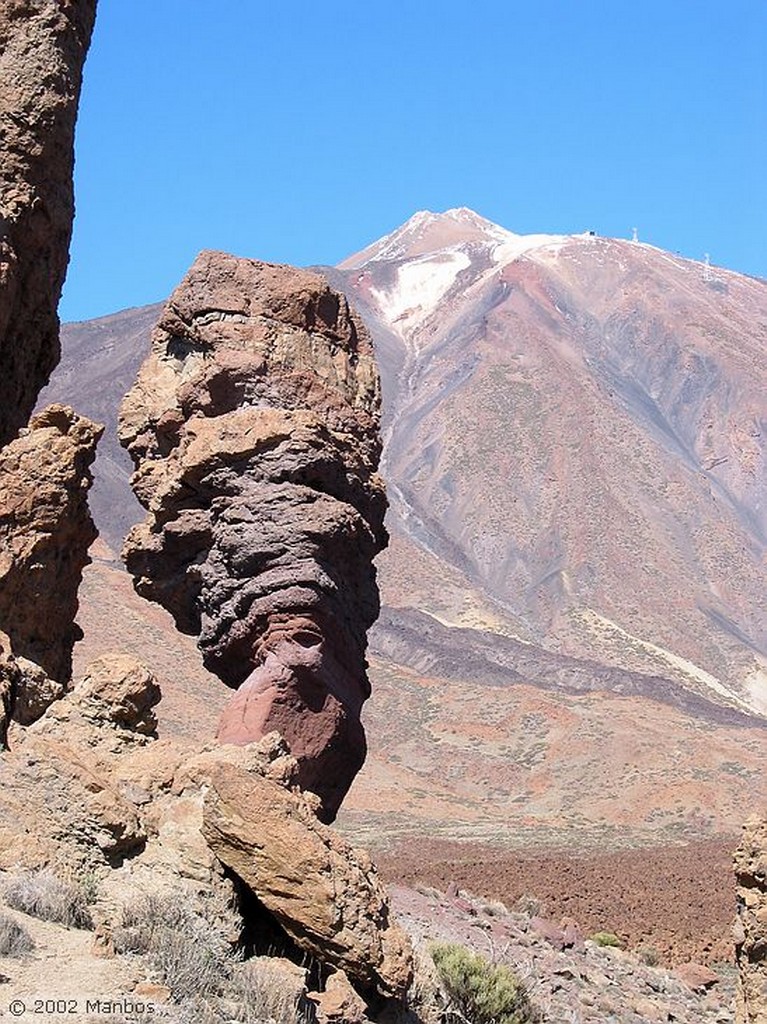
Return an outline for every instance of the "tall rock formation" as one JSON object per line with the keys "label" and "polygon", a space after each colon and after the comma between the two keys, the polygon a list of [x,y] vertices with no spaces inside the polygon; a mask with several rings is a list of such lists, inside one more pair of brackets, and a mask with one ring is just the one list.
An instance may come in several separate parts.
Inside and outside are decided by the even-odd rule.
{"label": "tall rock formation", "polygon": [[735,927],[736,959],[739,971],[739,981],[737,1003],[737,1024],[766,1024],[767,1020],[767,818],[752,818],[745,824],[741,841],[735,856],[735,868],[738,902],[738,916]]}
{"label": "tall rock formation", "polygon": [[322,818],[331,820],[365,756],[365,738],[358,714],[369,693],[365,656],[367,630],[379,613],[373,559],[386,543],[384,486],[376,474],[379,456],[379,382],[369,335],[343,298],[314,273],[204,251],[166,305],[153,336],[151,352],[121,410],[120,437],[135,462],[134,491],[150,515],[129,534],[123,553],[138,592],[168,608],[182,632],[197,634],[205,665],[238,692],[220,722],[219,739],[243,744],[276,729],[285,737],[300,766],[300,785],[320,795]]}
{"label": "tall rock formation", "polygon": [[59,324],[56,310],[67,266],[74,207],[72,179],[74,130],[84,62],[95,18],[96,0],[1,0],[0,11],[0,243],[0,445],[8,442],[28,419],[39,391],[59,359]]}
{"label": "tall rock formation", "polygon": [[90,469],[102,428],[63,405],[52,405],[34,418],[20,436],[0,451],[0,628],[9,636],[14,654],[37,664],[54,680],[64,684],[70,677],[73,644],[82,635],[74,621],[78,606],[78,590],[84,566],[88,563],[88,547],[97,537],[86,499],[91,480]]}

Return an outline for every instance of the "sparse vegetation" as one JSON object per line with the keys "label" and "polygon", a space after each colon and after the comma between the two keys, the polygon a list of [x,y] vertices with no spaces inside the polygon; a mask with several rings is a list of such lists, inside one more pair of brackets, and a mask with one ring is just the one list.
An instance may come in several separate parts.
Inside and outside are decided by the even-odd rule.
{"label": "sparse vegetation", "polygon": [[43,920],[59,923],[69,927],[91,929],[93,925],[85,894],[81,888],[62,879],[47,869],[36,871],[27,871],[11,879],[5,888],[5,900],[8,906],[19,911]]}
{"label": "sparse vegetation", "polygon": [[240,1010],[237,1019],[245,1022],[268,1021],[272,1024],[309,1024],[315,1018],[303,994],[285,987],[285,974],[276,963],[272,963],[266,958],[260,958],[240,965],[234,974],[227,995],[239,1005]]}
{"label": "sparse vegetation", "polygon": [[314,1019],[302,987],[286,988],[284,971],[264,957],[241,962],[220,929],[201,912],[196,911],[181,892],[162,895],[150,895],[124,908],[120,926],[113,931],[113,941],[117,953],[143,955],[159,981],[169,988],[174,999],[168,1020],[178,1024],[308,1024]]}
{"label": "sparse vegetation", "polygon": [[136,953],[146,955],[162,982],[167,985],[178,1000],[202,997],[219,993],[229,974],[232,957],[231,947],[224,937],[200,915],[191,910],[178,894],[161,896],[151,895],[123,910],[122,923],[112,936],[117,953]]}
{"label": "sparse vegetation", "polygon": [[546,910],[543,901],[537,897],[529,895],[520,896],[514,905],[514,910],[529,917],[541,916],[545,916]]}
{"label": "sparse vegetation", "polygon": [[604,931],[600,931],[590,936],[591,940],[599,946],[604,947],[622,948],[623,944],[620,938],[614,933]]}
{"label": "sparse vegetation", "polygon": [[34,941],[26,929],[7,914],[0,913],[0,956],[13,957],[20,957],[30,952],[34,947]]}
{"label": "sparse vegetation", "polygon": [[638,958],[647,966],[653,967],[658,966],[660,960],[660,956],[656,948],[651,945],[641,947],[638,951]]}
{"label": "sparse vegetation", "polygon": [[458,944],[438,943],[431,947],[431,953],[440,981],[448,999],[446,1020],[474,1024],[533,1024],[540,1019],[531,1003],[523,984],[511,968],[502,964],[492,964],[483,957]]}
{"label": "sparse vegetation", "polygon": [[481,903],[481,910],[486,916],[501,918],[509,916],[509,911],[505,904],[499,900],[488,900]]}

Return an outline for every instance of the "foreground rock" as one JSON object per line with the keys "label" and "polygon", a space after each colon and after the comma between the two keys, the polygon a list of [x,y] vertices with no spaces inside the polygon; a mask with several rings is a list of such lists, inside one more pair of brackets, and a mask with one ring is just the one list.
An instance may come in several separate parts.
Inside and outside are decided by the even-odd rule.
{"label": "foreground rock", "polygon": [[[109,655],[96,660],[68,694],[57,700],[37,722],[25,729],[15,725],[9,751],[0,754],[3,784],[0,800],[0,871],[20,866],[39,868],[52,862],[90,870],[116,864],[144,847],[147,835],[141,812],[145,795],[135,800],[137,787],[131,783],[131,756],[145,751],[156,725],[153,709],[161,695],[152,674],[140,663],[125,655]],[[138,768],[139,778],[147,773]]]}
{"label": "foreground rock", "polygon": [[391,921],[388,900],[367,853],[353,848],[330,829],[318,822],[309,803],[301,796],[233,765],[222,764],[210,774],[210,789],[205,799],[203,834],[219,859],[247,884],[300,948],[346,972],[356,983],[389,996],[403,997],[411,980],[412,969],[409,942],[399,927]]}
{"label": "foreground rock", "polygon": [[738,913],[735,929],[736,958],[739,971],[739,981],[737,999],[737,1024],[765,1024],[767,1020],[767,819],[753,818],[745,824],[740,844],[735,855],[735,871],[738,890]]}
{"label": "foreground rock", "polygon": [[[78,606],[77,594],[84,566],[89,562],[88,549],[97,536],[87,504],[87,492],[91,482],[90,469],[102,428],[64,406],[53,405],[32,419],[28,430],[0,451],[0,627],[9,637],[15,655],[34,663],[55,682],[64,683],[70,679],[72,647],[81,634],[74,621]],[[18,705],[20,721],[29,722],[39,715],[48,702],[40,692],[36,702],[33,682]],[[38,689],[47,689],[43,681]]]}
{"label": "foreground rock", "polygon": [[343,299],[316,274],[205,251],[167,303],[153,336],[152,351],[121,410],[120,435],[137,468],[132,487],[150,515],[129,536],[123,553],[139,594],[166,606],[182,631],[198,635],[204,663],[228,685],[240,688],[218,729],[221,740],[244,744],[276,729],[285,737],[300,766],[300,785],[322,797],[321,816],[330,821],[366,755],[359,708],[370,693],[365,660],[366,632],[379,611],[373,557],[385,545],[383,485],[376,474],[379,456],[379,383],[369,336]]}
{"label": "foreground rock", "polygon": [[330,970],[344,971],[366,998],[403,997],[413,970],[409,941],[391,919],[388,899],[367,854],[350,846],[315,818],[316,798],[297,791],[298,764],[276,732],[248,746],[214,744],[205,751],[156,738],[154,709],[161,695],[152,674],[132,657],[111,653],[96,660],[69,693],[49,707],[41,719],[29,727],[11,726],[10,749],[0,754],[0,872],[54,866],[66,875],[97,879],[98,902],[91,912],[95,926],[94,955],[103,957],[125,948],[126,909],[148,923],[179,906],[189,908],[189,914],[231,967],[237,961],[233,951],[240,941],[262,953],[279,950],[299,961],[309,953],[322,965],[320,983]]}
{"label": "foreground rock", "polygon": [[74,207],[72,180],[74,128],[83,67],[95,18],[96,0],[5,0],[0,6],[0,137],[2,141],[2,163],[0,167],[0,419],[0,445],[7,443],[28,419],[39,392],[59,358],[57,306],[66,271]]}

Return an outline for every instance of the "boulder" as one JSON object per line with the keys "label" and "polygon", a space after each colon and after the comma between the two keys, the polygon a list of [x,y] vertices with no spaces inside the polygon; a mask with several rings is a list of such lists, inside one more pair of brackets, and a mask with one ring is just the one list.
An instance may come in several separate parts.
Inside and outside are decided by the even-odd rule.
{"label": "boulder", "polygon": [[0,447],[10,441],[29,418],[39,392],[59,358],[59,320],[56,312],[67,265],[74,208],[72,177],[74,131],[83,67],[95,18],[96,0],[5,0],[0,6],[0,137],[2,141],[2,162],[0,166],[0,417]]}
{"label": "boulder", "polygon": [[[142,820],[149,797],[134,781],[152,772],[158,786],[163,785],[163,761],[173,761],[170,753],[158,759],[148,757],[133,766],[130,758],[145,751],[151,744],[155,722],[153,707],[161,697],[154,676],[137,660],[126,655],[105,655],[92,664],[70,692],[57,699],[37,721],[13,734],[9,750],[2,754],[3,787],[0,793],[0,870],[19,862],[33,868],[52,860],[63,863],[118,864],[128,855],[134,856],[146,843],[147,831]],[[2,685],[4,658],[0,650],[0,681]]]}
{"label": "boulder", "polygon": [[[86,499],[91,482],[90,469],[102,428],[64,406],[53,405],[34,417],[21,435],[0,451],[0,627],[9,637],[15,655],[28,659],[43,670],[44,674],[61,684],[70,680],[72,649],[81,632],[75,622],[82,570],[89,561],[88,550],[96,535]],[[46,706],[48,692],[33,695],[34,680],[30,680],[20,713],[27,722]]]}
{"label": "boulder", "polygon": [[317,1006],[317,1016],[318,1024],[364,1024],[368,1021],[366,1004],[353,988],[344,971],[336,971],[327,978],[324,992],[311,992],[307,995]]}
{"label": "boulder", "polygon": [[123,555],[138,592],[170,610],[180,630],[197,636],[205,665],[238,692],[220,720],[220,740],[244,745],[277,728],[299,762],[302,787],[320,795],[322,819],[331,821],[366,753],[360,710],[370,691],[365,662],[366,633],[380,609],[372,558],[386,544],[384,487],[376,472],[379,458],[379,383],[369,335],[343,299],[318,274],[204,251],[168,301],[153,335],[151,353],[121,408],[120,435],[136,466],[132,487],[149,514],[128,536]]}
{"label": "boulder", "polygon": [[72,700],[89,717],[108,721],[118,728],[132,731],[141,735],[152,736],[156,735],[157,719],[154,709],[161,699],[161,691],[154,676],[141,662],[129,655],[118,653],[111,653],[102,656],[91,663],[72,695]]}
{"label": "boulder", "polygon": [[719,976],[709,968],[704,965],[692,962],[688,962],[676,966],[673,973],[689,988],[696,992],[705,992],[719,982]]}
{"label": "boulder", "polygon": [[203,835],[220,861],[245,883],[299,947],[345,973],[362,989],[371,988],[386,996],[403,997],[412,977],[412,954],[406,934],[391,919],[389,901],[366,852],[354,848],[316,818],[312,807],[301,794],[291,792],[269,779],[228,762],[212,766],[203,811]]}
{"label": "boulder", "polygon": [[737,1024],[764,1024],[767,1020],[767,817],[752,817],[744,826],[741,840],[734,857],[737,894],[737,918],[735,932],[735,954],[739,974],[736,1009]]}

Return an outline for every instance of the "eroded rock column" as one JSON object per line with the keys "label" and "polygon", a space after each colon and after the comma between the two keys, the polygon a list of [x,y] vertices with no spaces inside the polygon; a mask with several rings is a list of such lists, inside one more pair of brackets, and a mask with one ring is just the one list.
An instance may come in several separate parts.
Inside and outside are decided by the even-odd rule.
{"label": "eroded rock column", "polygon": [[321,796],[321,817],[331,820],[366,754],[359,710],[369,693],[365,656],[367,631],[379,612],[373,557],[386,544],[384,487],[376,472],[379,458],[379,382],[369,335],[347,304],[318,274],[204,251],[167,304],[153,335],[152,350],[121,410],[120,435],[137,467],[132,486],[149,515],[127,538],[123,555],[140,594],[167,607],[181,630],[196,635],[206,666],[238,692],[220,722],[219,739],[243,744],[278,729],[300,764],[300,784]]}
{"label": "eroded rock column", "polygon": [[56,311],[67,266],[74,207],[72,178],[74,129],[84,63],[95,18],[96,0],[0,0],[0,257],[0,445],[8,442],[27,421],[39,392],[59,359],[59,323]]}
{"label": "eroded rock column", "polygon": [[9,636],[14,655],[43,669],[37,684],[31,671],[24,674],[30,682],[24,695],[15,693],[13,703],[25,724],[39,716],[57,692],[45,683],[43,673],[63,685],[70,680],[73,645],[82,634],[75,621],[82,570],[89,561],[88,548],[97,536],[87,503],[87,492],[91,482],[91,467],[102,428],[63,405],[52,405],[36,416],[18,438],[0,450],[0,628]]}

